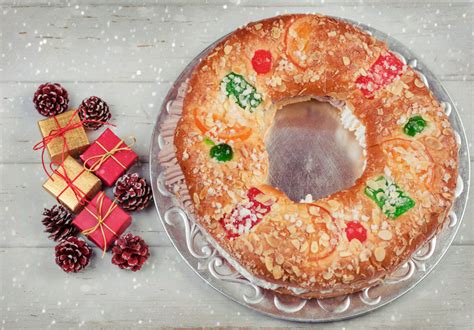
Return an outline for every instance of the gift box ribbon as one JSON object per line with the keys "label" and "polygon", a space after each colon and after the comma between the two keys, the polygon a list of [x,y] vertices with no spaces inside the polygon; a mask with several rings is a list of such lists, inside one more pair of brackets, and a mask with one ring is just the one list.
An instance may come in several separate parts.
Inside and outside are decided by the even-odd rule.
{"label": "gift box ribbon", "polygon": [[[111,158],[119,165],[124,169],[127,167],[119,160],[114,156],[117,152],[122,151],[131,151],[131,147],[136,143],[136,138],[132,136],[132,143],[128,144],[123,147],[120,146],[125,143],[121,139],[113,148],[109,150],[105,147],[98,141],[94,141],[99,147],[103,149],[105,153],[101,155],[97,155],[87,158],[84,162],[84,167],[86,171],[93,172],[97,171],[104,163],[107,159]],[[92,166],[88,167],[87,163],[94,159],[98,159]]]}
{"label": "gift box ribbon", "polygon": [[116,209],[117,205],[114,199],[111,203],[104,215],[102,211],[103,202],[105,194],[101,192],[97,199],[96,210],[91,210],[87,207],[84,208],[97,220],[97,224],[89,228],[83,230],[81,233],[87,236],[91,234],[97,230],[100,229],[102,235],[103,241],[103,252],[102,257],[105,255],[107,247],[107,239],[104,231],[104,227],[108,229],[111,233],[118,237],[117,233],[106,224],[105,221],[107,217],[111,215],[114,210]]}
{"label": "gift box ribbon", "polygon": [[[51,171],[65,181],[66,185],[60,193],[56,197],[59,204],[59,199],[62,194],[68,189],[70,188],[81,205],[85,205],[87,201],[86,195],[79,187],[74,184],[74,181],[78,179],[84,172],[86,170],[82,170],[72,179],[68,176],[66,168],[63,163],[59,164],[51,163],[50,166]],[[64,173],[59,172],[57,168],[55,170],[52,165],[56,165],[62,168]],[[52,177],[49,178],[53,181],[55,180]]]}
{"label": "gift box ribbon", "polygon": [[42,165],[45,172],[50,179],[52,177],[47,170],[44,159],[44,155],[48,144],[52,141],[57,138],[61,138],[63,140],[62,153],[62,161],[64,161],[64,155],[67,150],[69,153],[69,148],[65,134],[70,131],[82,127],[84,123],[99,123],[105,125],[116,126],[114,125],[103,121],[86,119],[75,123],[73,123],[73,120],[78,113],[79,110],[75,110],[65,126],[61,127],[61,126],[56,116],[52,116],[58,128],[51,130],[49,134],[40,141],[33,146],[33,150],[42,150],[41,159],[42,157]]}

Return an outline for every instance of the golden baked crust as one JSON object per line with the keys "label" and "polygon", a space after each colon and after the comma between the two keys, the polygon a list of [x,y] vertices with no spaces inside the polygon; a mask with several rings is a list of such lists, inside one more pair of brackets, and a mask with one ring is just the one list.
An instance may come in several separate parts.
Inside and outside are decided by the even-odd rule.
{"label": "golden baked crust", "polygon": [[[439,103],[411,68],[404,66],[400,69],[383,64],[397,74],[385,80],[375,76],[381,86],[368,86],[363,77],[371,77],[371,70],[381,58],[393,56],[383,43],[345,22],[319,15],[285,15],[250,24],[234,32],[218,44],[195,68],[185,97],[182,117],[177,126],[174,139],[177,157],[193,202],[196,220],[234,260],[255,277],[279,286],[278,291],[310,298],[323,298],[354,292],[377,282],[392,272],[440,229],[453,202],[457,176],[457,146],[449,121]],[[366,129],[367,164],[363,174],[352,187],[310,204],[292,202],[283,193],[267,185],[268,161],[264,140],[275,113],[283,103],[314,96],[329,96],[345,102]],[[222,79],[231,72],[240,75],[255,88],[262,101],[255,108],[247,104],[241,107],[233,96],[229,97]],[[228,143],[235,152],[231,161],[219,162],[209,156],[210,147],[206,142],[206,137],[216,143]],[[271,52],[271,70],[267,73],[257,73],[251,63],[257,49]],[[389,202],[379,206],[370,194],[370,190],[385,189],[387,196],[395,191],[396,204],[404,207],[402,214]],[[420,116],[428,123],[422,131],[411,137],[404,133],[404,126],[412,116]],[[255,205],[264,208],[256,222],[242,227],[234,226],[236,217],[244,218]],[[253,206],[247,194],[255,188],[260,191]],[[414,202],[401,197],[400,191]]]}

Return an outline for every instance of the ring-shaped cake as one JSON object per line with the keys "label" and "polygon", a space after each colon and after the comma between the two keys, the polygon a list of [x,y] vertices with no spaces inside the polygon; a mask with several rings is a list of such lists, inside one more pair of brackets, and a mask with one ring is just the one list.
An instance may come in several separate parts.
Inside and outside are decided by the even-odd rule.
{"label": "ring-shaped cake", "polygon": [[[351,293],[379,282],[401,265],[421,246],[441,229],[454,199],[458,164],[456,139],[444,110],[418,75],[381,42],[347,22],[319,15],[285,15],[249,24],[226,37],[196,66],[183,94],[183,108],[167,125],[172,128],[174,161],[170,161],[170,151],[160,155],[165,164],[168,181],[175,183],[174,192],[221,253],[245,276],[262,287],[306,298],[325,298]],[[354,132],[364,150],[365,164],[363,172],[353,186],[316,201],[292,201],[282,192],[268,184],[268,156],[265,146],[265,139],[277,111],[287,104],[304,101],[313,98],[331,102],[340,112],[343,125]]]}

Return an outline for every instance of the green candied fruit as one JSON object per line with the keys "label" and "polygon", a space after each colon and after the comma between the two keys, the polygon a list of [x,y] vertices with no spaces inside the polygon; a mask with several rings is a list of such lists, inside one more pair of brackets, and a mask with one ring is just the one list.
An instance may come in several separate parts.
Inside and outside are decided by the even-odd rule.
{"label": "green candied fruit", "polygon": [[207,145],[212,146],[216,145],[215,144],[210,138],[206,137],[204,139],[204,143]]}
{"label": "green candied fruit", "polygon": [[219,161],[224,162],[230,161],[233,157],[233,152],[232,147],[225,143],[221,143],[212,147],[210,151],[210,156],[215,159]]}
{"label": "green candied fruit", "polygon": [[251,112],[262,102],[262,98],[261,94],[257,93],[256,88],[245,80],[244,76],[231,72],[222,79],[221,84],[221,89],[225,94],[227,96],[233,98],[238,105],[243,109],[247,109]]}
{"label": "green candied fruit", "polygon": [[426,126],[426,122],[421,116],[417,115],[410,118],[404,127],[404,133],[409,136],[414,136],[419,133],[423,131]]}
{"label": "green candied fruit", "polygon": [[415,201],[405,194],[394,182],[388,180],[383,176],[381,176],[376,179],[367,181],[367,185],[364,191],[366,195],[376,203],[387,217],[391,219],[395,219],[415,206]]}

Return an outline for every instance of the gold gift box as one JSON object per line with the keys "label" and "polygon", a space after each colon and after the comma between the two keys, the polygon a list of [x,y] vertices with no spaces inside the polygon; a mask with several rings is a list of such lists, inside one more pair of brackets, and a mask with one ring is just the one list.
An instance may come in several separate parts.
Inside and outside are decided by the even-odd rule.
{"label": "gold gift box", "polygon": [[[60,166],[55,170],[51,176],[42,186],[62,204],[75,213],[81,210],[87,200],[91,200],[100,190],[101,186],[101,181],[93,174],[85,170],[84,167],[70,156],[68,156]],[[75,194],[74,189],[69,186],[64,177],[67,177],[77,189]]]}
{"label": "gold gift box", "polygon": [[[64,133],[65,143],[62,136],[55,137],[46,144],[47,149],[53,162],[61,162],[63,150],[68,154],[74,157],[79,156],[88,146],[90,144],[84,128],[81,124],[79,127],[69,130]],[[43,137],[44,138],[51,134],[52,131],[62,128],[68,125],[74,125],[80,123],[79,115],[74,110],[70,110],[51,118],[45,119],[38,122],[39,128]]]}

